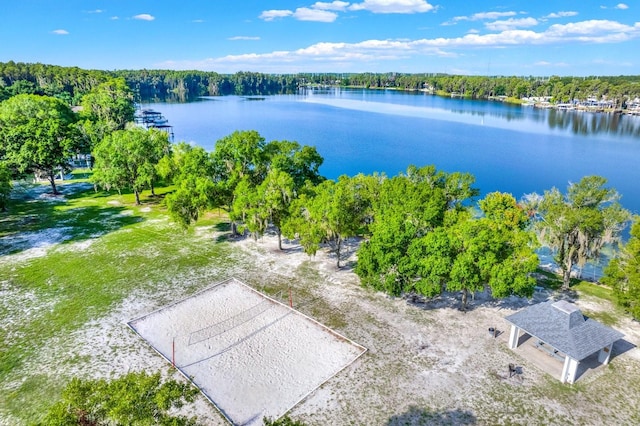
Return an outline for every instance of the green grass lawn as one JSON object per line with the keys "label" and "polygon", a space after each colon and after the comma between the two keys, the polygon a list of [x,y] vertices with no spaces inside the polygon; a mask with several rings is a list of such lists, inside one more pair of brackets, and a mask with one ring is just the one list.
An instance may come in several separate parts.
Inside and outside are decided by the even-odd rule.
{"label": "green grass lawn", "polygon": [[[133,291],[153,291],[154,287],[166,282],[168,278],[197,273],[214,262],[221,270],[232,267],[236,260],[228,243],[219,243],[195,234],[193,230],[185,232],[170,221],[161,203],[163,195],[169,188],[159,188],[154,198],[145,192],[141,206],[134,206],[132,194],[107,194],[90,189],[70,196],[66,200],[46,201],[23,198],[12,203],[8,214],[0,216],[0,236],[31,235],[27,244],[13,239],[0,248],[0,284],[4,299],[0,307],[0,342],[0,419],[4,414],[25,423],[36,421],[57,398],[68,377],[53,377],[43,372],[25,370],[27,361],[38,355],[43,345],[60,340],[64,340],[91,320],[105,315]],[[56,230],[53,237],[64,241],[48,250],[46,256],[32,256],[39,240],[50,238],[51,230]],[[201,221],[199,225],[214,225],[221,220],[214,215]],[[181,288],[174,283],[180,297],[199,288]],[[21,256],[26,257],[18,262],[10,259]],[[66,185],[76,183],[83,180],[66,181]],[[61,360],[61,362],[82,362],[82,360]]]}

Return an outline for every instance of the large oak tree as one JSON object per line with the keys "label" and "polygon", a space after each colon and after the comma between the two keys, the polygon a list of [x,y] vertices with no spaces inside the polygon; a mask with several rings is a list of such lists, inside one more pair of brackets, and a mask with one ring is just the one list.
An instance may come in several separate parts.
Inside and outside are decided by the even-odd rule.
{"label": "large oak tree", "polygon": [[33,173],[46,177],[51,185],[53,194],[58,194],[55,182],[56,176],[61,173],[66,173],[70,170],[69,159],[81,149],[81,139],[75,125],[76,115],[67,104],[58,99],[51,97],[25,94],[21,94],[10,98],[0,103],[0,157],[20,173]]}
{"label": "large oak tree", "polygon": [[152,129],[147,130],[137,127],[132,127],[128,129],[116,131],[106,136],[94,149],[93,154],[96,160],[92,178],[95,183],[107,189],[114,188],[120,190],[128,188],[134,192],[136,204],[140,204],[140,192],[146,187],[153,188],[153,182],[157,177],[157,164],[169,150],[170,146],[167,133]]}
{"label": "large oak tree", "polygon": [[462,307],[466,308],[468,295],[489,288],[494,297],[504,297],[514,294],[521,296],[531,296],[536,281],[531,276],[538,264],[538,259],[534,251],[534,235],[527,230],[529,220],[526,212],[518,206],[512,195],[500,193],[490,193],[478,203],[484,216],[474,217],[470,210],[458,211],[449,211],[442,226],[413,241],[409,247],[407,260],[404,264],[407,274],[413,277],[411,290],[427,296],[435,296],[444,291],[460,291],[462,295]]}
{"label": "large oak tree", "polygon": [[630,217],[630,213],[619,205],[619,195],[615,189],[606,187],[606,179],[599,176],[586,176],[577,183],[570,184],[565,195],[555,188],[544,192],[542,196],[535,194],[528,195],[525,200],[527,207],[535,219],[535,228],[542,243],[553,250],[555,260],[562,272],[563,290],[569,290],[571,274],[574,266],[583,266],[587,261],[597,259],[605,244],[617,242]]}

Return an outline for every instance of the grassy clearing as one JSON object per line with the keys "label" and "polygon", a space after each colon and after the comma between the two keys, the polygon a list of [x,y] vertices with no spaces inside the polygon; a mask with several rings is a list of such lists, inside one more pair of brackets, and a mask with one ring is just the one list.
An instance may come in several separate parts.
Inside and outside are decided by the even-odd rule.
{"label": "grassy clearing", "polygon": [[586,295],[610,302],[615,304],[615,299],[611,288],[601,285],[585,281],[580,281],[580,282],[572,286],[572,289],[576,291],[580,294]]}
{"label": "grassy clearing", "polygon": [[[160,188],[156,197],[145,196],[141,206],[133,206],[133,196],[97,193],[89,189],[56,202],[42,201],[25,198],[14,201],[9,214],[0,220],[0,236],[13,236],[18,229],[35,237],[19,244],[10,242],[0,249],[5,256],[0,259],[0,284],[5,301],[0,306],[0,321],[11,326],[0,328],[0,394],[0,413],[24,423],[36,420],[58,397],[60,389],[68,378],[51,376],[43,372],[26,371],[27,362],[39,354],[41,347],[49,342],[69,340],[71,334],[92,320],[104,316],[126,297],[136,291],[151,291],[161,285],[175,286],[178,295],[195,291],[199,288],[180,288],[180,283],[166,282],[169,278],[197,274],[198,270],[210,267],[212,260],[222,269],[233,267],[234,260],[228,244],[203,244],[203,237],[183,231],[170,222],[160,202],[168,188]],[[12,258],[29,254],[39,243],[38,238],[51,228],[63,230],[55,236],[62,241],[48,248],[46,255],[27,256],[15,262]],[[67,359],[60,362],[83,363],[83,359]],[[217,219],[212,217],[205,221],[215,225]]]}

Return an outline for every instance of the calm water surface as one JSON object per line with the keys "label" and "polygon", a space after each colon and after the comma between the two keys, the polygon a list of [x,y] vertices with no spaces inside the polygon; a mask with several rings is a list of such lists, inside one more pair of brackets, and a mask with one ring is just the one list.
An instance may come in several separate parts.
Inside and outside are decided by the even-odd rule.
{"label": "calm water surface", "polygon": [[441,98],[425,94],[382,91],[332,89],[325,91],[309,91],[304,94],[261,97],[219,97],[186,104],[148,104],[143,106],[161,111],[174,127],[175,141],[193,142],[209,150],[213,149],[216,141],[236,130],[256,130],[267,140],[294,140],[302,144],[315,146],[325,160],[320,172],[326,177],[335,178],[342,174],[383,172],[391,176],[405,170],[410,163],[419,166],[433,164],[440,170],[470,172],[476,177],[476,185],[484,194],[494,191],[510,192],[518,199],[524,194],[557,187],[564,193],[568,183],[593,174],[604,176],[623,195],[622,204],[635,213],[640,212],[640,117],[536,109],[493,102]]}

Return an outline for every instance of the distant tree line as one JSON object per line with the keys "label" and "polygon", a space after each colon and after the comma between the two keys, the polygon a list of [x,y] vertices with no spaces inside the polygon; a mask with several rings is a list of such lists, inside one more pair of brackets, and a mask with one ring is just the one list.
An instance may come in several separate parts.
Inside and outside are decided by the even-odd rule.
{"label": "distant tree line", "polygon": [[627,101],[640,97],[640,76],[541,77],[531,76],[471,76],[430,73],[323,73],[267,74],[252,72],[238,72],[234,74],[220,74],[215,72],[159,70],[121,70],[113,71],[85,70],[75,67],[63,67],[51,65],[9,62],[0,64],[0,101],[16,94],[34,94],[58,97],[71,105],[77,105],[81,97],[98,85],[114,77],[122,77],[133,92],[137,101],[185,101],[203,96],[245,95],[253,96],[296,93],[301,87],[312,85],[325,85],[347,87],[360,87],[376,89],[426,90],[443,95],[455,94],[469,99],[484,99],[501,96],[517,99],[524,97],[551,97],[553,102],[567,102],[574,99],[585,100],[591,98],[615,100],[617,108],[624,107]]}

